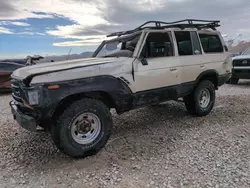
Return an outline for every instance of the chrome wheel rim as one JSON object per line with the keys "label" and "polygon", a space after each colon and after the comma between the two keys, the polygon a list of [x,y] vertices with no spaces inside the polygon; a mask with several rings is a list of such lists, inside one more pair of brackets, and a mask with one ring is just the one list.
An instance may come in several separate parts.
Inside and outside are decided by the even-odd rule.
{"label": "chrome wheel rim", "polygon": [[72,137],[76,143],[84,145],[92,143],[96,138],[97,138],[101,131],[101,122],[100,120],[95,114],[91,113],[82,113],[76,117],[71,125],[71,133]]}
{"label": "chrome wheel rim", "polygon": [[209,105],[211,97],[210,93],[208,89],[205,89],[201,90],[201,91],[199,99],[199,103],[202,108],[205,108]]}

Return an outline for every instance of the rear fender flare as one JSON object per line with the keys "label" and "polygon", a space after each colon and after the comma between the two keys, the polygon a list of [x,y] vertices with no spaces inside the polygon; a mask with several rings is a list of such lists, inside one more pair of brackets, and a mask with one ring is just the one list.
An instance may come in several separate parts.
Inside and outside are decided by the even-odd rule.
{"label": "rear fender flare", "polygon": [[204,77],[208,77],[210,76],[215,77],[215,83],[214,83],[217,88],[218,83],[219,75],[217,71],[216,70],[212,70],[211,68],[211,70],[207,70],[201,73],[197,78],[195,82],[195,87]]}

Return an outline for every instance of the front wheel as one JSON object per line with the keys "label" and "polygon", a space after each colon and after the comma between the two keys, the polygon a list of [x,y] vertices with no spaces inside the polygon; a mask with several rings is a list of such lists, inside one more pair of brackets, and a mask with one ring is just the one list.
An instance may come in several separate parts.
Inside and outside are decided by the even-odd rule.
{"label": "front wheel", "polygon": [[186,97],[185,98],[185,104],[188,111],[191,114],[199,116],[204,116],[209,114],[213,108],[215,101],[215,90],[214,86],[212,82],[208,80],[202,80],[197,86],[193,92],[193,93]]}
{"label": "front wheel", "polygon": [[69,156],[74,157],[82,158],[96,153],[102,148],[103,148],[107,141],[110,136],[112,127],[112,118],[110,112],[108,108],[105,104],[98,100],[86,98],[79,101],[74,102],[71,106],[68,107],[58,119],[55,126],[52,126],[51,133],[52,131],[52,137],[56,145],[60,151]]}

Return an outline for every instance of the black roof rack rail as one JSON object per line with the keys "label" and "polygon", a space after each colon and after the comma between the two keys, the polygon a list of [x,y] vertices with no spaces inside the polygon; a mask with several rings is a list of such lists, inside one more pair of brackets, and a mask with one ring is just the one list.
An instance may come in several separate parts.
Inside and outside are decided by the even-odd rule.
{"label": "black roof rack rail", "polygon": [[[218,20],[206,20],[190,19],[186,19],[184,20],[183,20],[172,22],[153,21],[148,21],[136,28],[132,30],[117,32],[107,35],[107,37],[118,36],[120,36],[134,33],[135,32],[145,29],[161,29],[168,28],[177,27],[181,29],[189,28],[206,29],[204,28],[216,30],[216,26],[217,27],[221,26],[219,25],[220,21]],[[155,26],[146,26],[150,24],[155,24]]]}

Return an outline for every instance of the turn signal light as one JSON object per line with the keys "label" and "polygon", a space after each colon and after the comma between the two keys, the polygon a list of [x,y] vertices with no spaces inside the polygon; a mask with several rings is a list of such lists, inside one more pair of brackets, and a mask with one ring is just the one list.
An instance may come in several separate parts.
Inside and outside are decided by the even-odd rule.
{"label": "turn signal light", "polygon": [[52,85],[48,86],[49,91],[50,90],[57,89],[59,88],[59,85]]}
{"label": "turn signal light", "polygon": [[33,107],[28,104],[24,103],[24,106],[30,109],[33,109]]}

